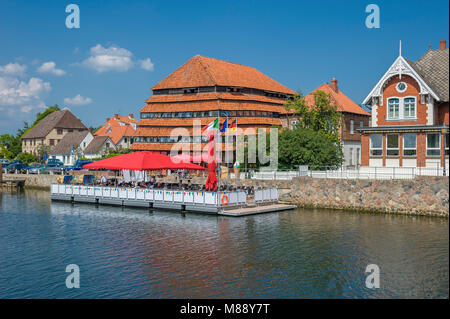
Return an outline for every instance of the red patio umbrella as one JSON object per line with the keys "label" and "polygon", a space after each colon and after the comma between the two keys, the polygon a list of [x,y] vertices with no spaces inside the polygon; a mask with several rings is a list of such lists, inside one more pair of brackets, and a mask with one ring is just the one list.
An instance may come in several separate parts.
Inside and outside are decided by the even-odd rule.
{"label": "red patio umbrella", "polygon": [[136,170],[140,171],[147,170],[157,170],[170,169],[174,170],[178,169],[195,170],[204,170],[205,168],[197,164],[173,161],[170,156],[148,151],[140,151],[121,155],[97,161],[96,162],[84,165],[83,168],[90,169],[101,169],[124,170]]}

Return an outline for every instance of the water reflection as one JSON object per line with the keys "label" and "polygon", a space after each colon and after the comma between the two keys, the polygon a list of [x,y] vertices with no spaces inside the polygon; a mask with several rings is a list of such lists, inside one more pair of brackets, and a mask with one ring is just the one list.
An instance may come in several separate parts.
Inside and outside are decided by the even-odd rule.
{"label": "water reflection", "polygon": [[[46,191],[27,191],[20,196],[4,194],[0,199],[0,237],[5,238],[0,244],[0,269],[7,275],[0,277],[0,297],[12,297],[159,298],[313,298],[448,297],[448,219],[310,210],[301,210],[237,218],[221,217],[116,207],[50,202]],[[64,288],[65,264],[78,263],[82,273],[82,288],[76,291]],[[371,290],[365,288],[365,267],[372,263],[379,265],[381,272],[381,289]],[[39,269],[32,278],[25,273],[30,269]]]}

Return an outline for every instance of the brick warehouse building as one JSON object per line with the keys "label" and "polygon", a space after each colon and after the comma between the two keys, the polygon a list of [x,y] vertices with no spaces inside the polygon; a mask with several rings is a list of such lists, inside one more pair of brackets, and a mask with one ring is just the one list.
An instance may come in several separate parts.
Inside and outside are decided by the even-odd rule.
{"label": "brick warehouse building", "polygon": [[[189,145],[191,155],[200,155],[198,150],[203,150],[207,142],[206,137],[193,131],[194,120],[200,121],[202,127],[215,120],[220,112],[221,122],[225,120],[227,114],[229,123],[237,119],[238,128],[242,129],[259,127],[268,129],[273,126],[286,127],[291,127],[293,123],[292,113],[287,112],[283,106],[286,99],[293,96],[295,92],[275,81],[252,67],[196,55],[152,88],[153,95],[146,101],[147,105],[140,110],[140,119],[132,147],[133,150],[147,150],[169,154],[172,147],[178,141],[171,137],[172,130],[176,128],[185,128],[190,134],[189,140],[185,140]],[[231,148],[223,151],[233,151]]]}
{"label": "brick warehouse building", "polygon": [[[362,165],[374,167],[444,167],[448,169],[449,141],[448,129],[449,125],[449,52],[445,41],[441,41],[439,50],[430,50],[415,63],[400,55],[372,90],[363,103],[372,106],[371,126],[357,129],[361,132],[362,156]],[[444,155],[446,160],[444,165]]]}
{"label": "brick warehouse building", "polygon": [[324,83],[305,97],[305,102],[309,105],[314,105],[314,98],[313,93],[316,91],[322,91],[329,95],[333,104],[336,105],[337,111],[341,113],[341,125],[339,129],[339,139],[341,140],[344,156],[343,166],[359,166],[361,163],[361,135],[356,129],[360,127],[368,126],[370,118],[370,113],[366,112],[363,108],[354,102],[339,89],[337,80],[333,78],[330,83]]}

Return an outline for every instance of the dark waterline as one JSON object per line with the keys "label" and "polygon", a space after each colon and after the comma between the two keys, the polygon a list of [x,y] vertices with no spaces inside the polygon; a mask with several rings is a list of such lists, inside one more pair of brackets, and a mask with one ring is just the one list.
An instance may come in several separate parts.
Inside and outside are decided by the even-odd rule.
{"label": "dark waterline", "polygon": [[[301,210],[236,218],[158,211],[149,212],[141,209],[50,202],[48,191],[28,191],[18,195],[0,193],[0,298],[449,298],[449,219],[345,212]],[[367,264],[377,264],[381,271],[380,280],[381,288],[372,290],[365,287],[366,269]],[[68,289],[65,285],[66,276],[65,267],[70,264],[77,264],[80,268],[80,289]]]}

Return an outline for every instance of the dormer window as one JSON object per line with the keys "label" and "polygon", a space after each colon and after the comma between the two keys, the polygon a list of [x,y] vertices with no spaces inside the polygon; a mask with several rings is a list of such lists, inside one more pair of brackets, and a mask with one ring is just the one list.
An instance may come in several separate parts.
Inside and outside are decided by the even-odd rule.
{"label": "dormer window", "polygon": [[397,91],[401,93],[406,91],[407,88],[407,84],[404,82],[399,82],[396,86]]}

